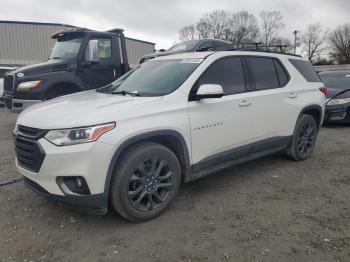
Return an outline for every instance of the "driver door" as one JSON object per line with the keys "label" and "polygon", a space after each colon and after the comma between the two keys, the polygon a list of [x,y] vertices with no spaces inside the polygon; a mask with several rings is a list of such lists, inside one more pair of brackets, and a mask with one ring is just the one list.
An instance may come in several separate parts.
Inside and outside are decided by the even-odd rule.
{"label": "driver door", "polygon": [[112,38],[106,37],[91,37],[86,45],[85,50],[82,61],[79,66],[78,75],[82,80],[87,88],[88,89],[92,89],[104,86],[114,81],[116,74],[116,69],[113,55],[112,44]]}
{"label": "driver door", "polygon": [[245,146],[254,134],[254,124],[251,118],[253,113],[249,103],[249,93],[247,89],[246,77],[242,59],[237,56],[232,56],[219,59],[212,64],[200,77],[194,87],[193,93],[203,84],[214,84],[221,85],[224,92],[224,96],[220,98],[211,98],[194,101],[189,101],[189,114],[191,131],[192,149],[192,158],[195,172],[229,161],[236,157],[243,156],[249,154],[249,146]]}

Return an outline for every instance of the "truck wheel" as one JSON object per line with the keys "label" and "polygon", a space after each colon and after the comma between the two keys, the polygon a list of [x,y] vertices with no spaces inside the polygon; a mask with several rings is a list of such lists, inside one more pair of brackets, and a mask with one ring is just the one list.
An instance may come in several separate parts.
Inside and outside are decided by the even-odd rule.
{"label": "truck wheel", "polygon": [[302,161],[307,159],[312,153],[315,147],[318,133],[318,127],[315,119],[312,115],[304,114],[298,119],[293,136],[292,142],[288,149],[286,150],[287,156],[291,159],[295,161]]}
{"label": "truck wheel", "polygon": [[145,142],[130,148],[123,154],[118,162],[112,179],[110,199],[113,207],[123,217],[130,221],[143,221],[151,219],[162,213],[170,204],[177,194],[179,190],[181,178],[181,169],[176,155],[168,148],[159,144],[150,142]]}

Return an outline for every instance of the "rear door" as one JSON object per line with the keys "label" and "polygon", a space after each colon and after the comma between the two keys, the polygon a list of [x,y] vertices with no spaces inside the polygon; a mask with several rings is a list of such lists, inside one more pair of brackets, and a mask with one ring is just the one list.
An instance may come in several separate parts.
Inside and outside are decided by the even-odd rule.
{"label": "rear door", "polygon": [[271,57],[257,57],[247,56],[246,59],[252,81],[252,87],[254,91],[251,94],[250,99],[254,113],[253,117],[255,133],[254,141],[261,143],[256,143],[252,149],[252,153],[287,143],[289,138],[292,134],[294,129],[294,115],[298,113],[298,109],[293,100],[298,99],[298,95],[293,92],[289,83],[290,76],[282,64],[279,60]]}
{"label": "rear door", "polygon": [[199,171],[214,165],[249,154],[249,148],[246,147],[238,152],[232,151],[239,147],[248,144],[254,131],[254,123],[251,117],[253,113],[246,98],[248,96],[246,76],[242,59],[236,56],[232,56],[219,59],[209,66],[207,70],[202,74],[193,88],[191,93],[195,93],[199,86],[203,84],[218,84],[222,86],[225,94],[222,98],[217,98],[203,99],[199,101],[189,101],[189,113],[191,129],[192,151],[192,157],[195,171]]}

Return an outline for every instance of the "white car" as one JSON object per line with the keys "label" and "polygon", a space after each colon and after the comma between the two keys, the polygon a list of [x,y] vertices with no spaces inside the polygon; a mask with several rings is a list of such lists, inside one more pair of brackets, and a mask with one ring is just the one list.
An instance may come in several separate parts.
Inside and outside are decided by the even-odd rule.
{"label": "white car", "polygon": [[317,136],[324,114],[326,89],[309,62],[301,57],[264,52],[225,51],[221,52],[208,52],[186,53],[156,58],[139,66],[109,85],[99,89],[66,96],[32,106],[20,114],[14,131],[16,148],[16,164],[19,172],[25,176],[25,183],[36,191],[51,198],[72,204],[96,214],[105,214],[110,203],[118,213],[130,221],[141,221],[153,218],[166,209],[177,194],[181,183],[196,179],[233,165],[284,150],[291,159],[298,161],[307,159],[314,150]]}

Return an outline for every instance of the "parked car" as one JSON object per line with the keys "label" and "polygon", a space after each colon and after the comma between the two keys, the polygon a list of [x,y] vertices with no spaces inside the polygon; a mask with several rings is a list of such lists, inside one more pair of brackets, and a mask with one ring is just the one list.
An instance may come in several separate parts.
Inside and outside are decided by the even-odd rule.
{"label": "parked car", "polygon": [[240,51],[226,52],[203,52],[187,53],[158,57],[135,68],[108,86],[98,89],[70,95],[32,106],[19,114],[14,132],[16,149],[16,165],[19,172],[25,176],[25,183],[37,192],[54,199],[73,204],[97,214],[105,214],[110,203],[118,213],[130,221],[141,221],[154,218],[165,210],[177,195],[181,182],[191,181],[227,167],[270,154],[282,151],[295,161],[307,160],[313,152],[319,129],[323,119],[325,102],[325,87],[309,62],[300,57],[269,53]]}
{"label": "parked car", "polygon": [[5,74],[4,81],[4,98],[6,107],[11,111],[18,112],[33,104],[67,94],[101,87],[112,82],[128,71],[129,69],[123,30],[119,29],[111,30],[107,32],[101,32],[85,29],[78,28],[73,30],[58,32],[51,37],[56,41],[49,60],[41,63],[21,67]]}
{"label": "parked car", "polygon": [[163,56],[173,54],[187,52],[192,52],[215,51],[229,51],[234,49],[235,47],[231,42],[225,41],[217,39],[202,39],[198,40],[191,40],[182,42],[177,44],[165,51],[156,52],[151,54],[146,55],[141,58],[140,63],[142,63],[149,60],[159,56]]}
{"label": "parked car", "polygon": [[4,103],[3,99],[4,91],[3,80],[4,74],[8,71],[15,69],[15,67],[11,66],[0,66],[0,105],[3,105]]}
{"label": "parked car", "polygon": [[[324,122],[326,123],[334,122],[345,123],[350,123],[350,71],[326,71],[318,73],[326,87],[328,88],[327,103]],[[340,92],[343,94],[338,95]]]}

